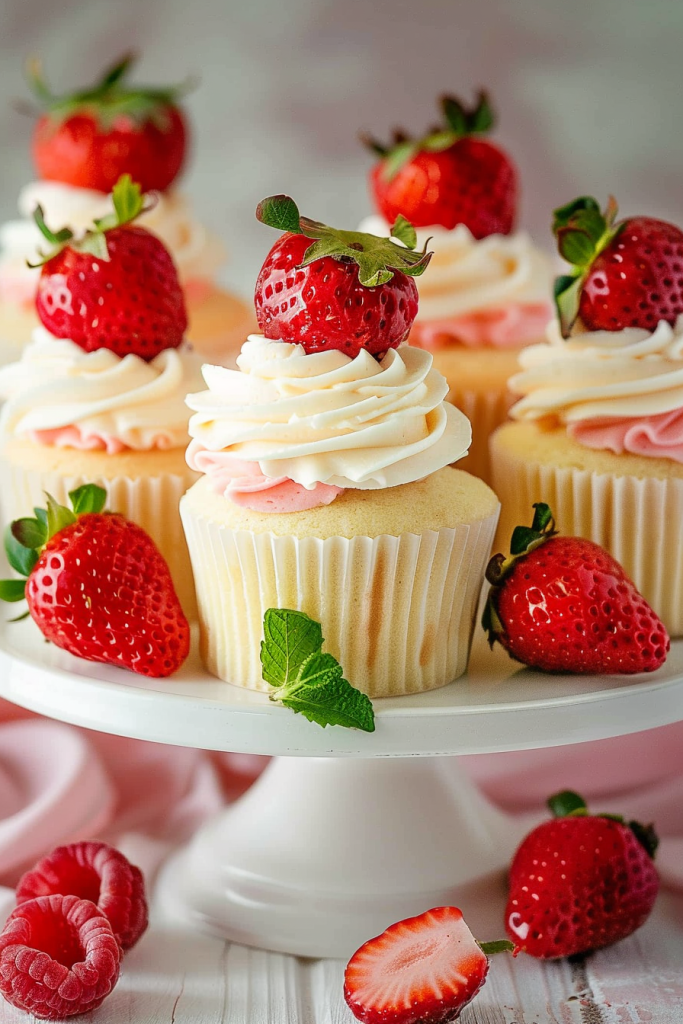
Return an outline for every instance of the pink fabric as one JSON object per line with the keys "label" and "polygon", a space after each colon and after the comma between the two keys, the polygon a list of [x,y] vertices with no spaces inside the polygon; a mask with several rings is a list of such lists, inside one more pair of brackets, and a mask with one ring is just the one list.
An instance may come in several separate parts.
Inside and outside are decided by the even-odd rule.
{"label": "pink fabric", "polygon": [[204,448],[197,440],[192,440],[187,451],[187,461],[190,468],[207,475],[215,492],[229,499],[237,505],[262,513],[298,512],[331,503],[344,489],[318,482],[313,488],[308,489],[286,477],[270,478],[263,474],[257,462],[246,462],[236,458],[223,451],[212,452]]}
{"label": "pink fabric", "polygon": [[81,428],[75,425],[59,428],[28,432],[28,438],[38,444],[88,451],[105,451],[109,454],[116,454],[126,449],[125,445],[117,438],[94,433],[84,434]]}
{"label": "pink fabric", "polygon": [[469,314],[438,320],[417,320],[410,331],[410,343],[428,349],[436,349],[458,344],[473,347],[515,348],[543,338],[553,312],[548,303],[519,303],[499,308],[479,310]]}
{"label": "pink fabric", "polygon": [[626,418],[594,419],[571,424],[567,427],[569,435],[589,448],[610,450],[619,454],[625,452],[650,457],[667,458],[683,464],[683,409],[677,409],[666,413],[642,418]]}

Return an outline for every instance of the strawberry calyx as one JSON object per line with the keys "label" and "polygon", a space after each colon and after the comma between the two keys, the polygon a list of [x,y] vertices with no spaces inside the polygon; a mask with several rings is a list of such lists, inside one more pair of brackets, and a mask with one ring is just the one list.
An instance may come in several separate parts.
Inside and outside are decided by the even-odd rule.
{"label": "strawberry calyx", "polygon": [[40,59],[32,58],[27,64],[27,80],[42,109],[58,124],[78,113],[86,113],[93,117],[104,132],[110,130],[118,119],[124,117],[138,126],[151,122],[162,130],[168,127],[168,110],[178,102],[195,84],[190,80],[175,86],[163,87],[129,87],[124,83],[138,55],[133,52],[128,52],[107,69],[96,84],[85,89],[62,95],[55,95],[46,83]]}
{"label": "strawberry calyx", "polygon": [[112,191],[113,212],[102,218],[94,220],[94,226],[77,239],[70,227],[65,227],[56,232],[52,231],[45,222],[43,209],[39,204],[34,211],[34,221],[52,248],[46,253],[39,250],[40,260],[35,263],[28,263],[29,267],[36,268],[44,265],[60,253],[64,248],[68,247],[80,253],[89,254],[100,260],[109,261],[109,256],[106,238],[106,232],[130,223],[154,206],[153,195],[143,196],[140,185],[132,181],[130,174],[122,174]]}
{"label": "strawberry calyx", "polygon": [[502,952],[514,952],[516,948],[515,944],[509,940],[494,940],[487,942],[481,942],[477,940],[477,944],[482,951],[487,957]]}
{"label": "strawberry calyx", "polygon": [[646,825],[634,820],[627,821],[623,816],[610,813],[590,814],[585,800],[576,792],[569,790],[565,790],[551,796],[547,801],[547,805],[553,814],[555,818],[572,817],[598,817],[617,822],[629,828],[650,857],[653,860],[659,844],[659,838],[652,823]]}
{"label": "strawberry calyx", "polygon": [[618,207],[615,198],[610,196],[605,210],[601,211],[598,203],[593,197],[583,196],[554,211],[552,231],[556,238],[560,255],[574,267],[570,274],[557,276],[554,283],[554,296],[563,337],[568,338],[577,318],[583,284],[594,260],[624,227],[625,221],[615,226]]}
{"label": "strawberry calyx", "polygon": [[531,527],[517,526],[513,531],[510,544],[510,556],[499,553],[493,555],[488,563],[485,575],[491,586],[483,613],[481,623],[488,636],[489,644],[491,648],[499,637],[506,632],[496,610],[496,595],[519,560],[527,555],[557,534],[554,518],[551,509],[546,503],[539,502],[533,504],[534,516]]}
{"label": "strawberry calyx", "polygon": [[[4,539],[5,553],[10,566],[20,575],[21,579],[0,580],[0,600],[15,603],[24,599],[27,580],[50,540],[64,529],[74,524],[80,516],[91,513],[99,513],[104,510],[107,494],[103,488],[94,484],[85,484],[69,493],[71,508],[60,505],[51,495],[46,494],[47,508],[34,508],[35,517],[23,517],[12,522],[6,529]],[[26,618],[28,612],[17,618]]]}
{"label": "strawberry calyx", "polygon": [[391,230],[392,237],[404,244],[398,244],[391,239],[360,232],[344,231],[301,216],[294,200],[284,194],[268,197],[259,203],[256,210],[256,217],[262,223],[288,233],[304,235],[312,240],[299,267],[304,267],[322,258],[331,257],[342,262],[355,262],[358,266],[358,279],[361,285],[369,288],[388,283],[397,271],[412,278],[422,275],[430,262],[432,253],[427,251],[428,240],[421,251],[416,250],[417,239],[415,229],[404,217],[398,216]]}
{"label": "strawberry calyx", "polygon": [[457,141],[467,136],[488,133],[494,125],[495,117],[487,92],[480,89],[473,105],[469,108],[459,99],[450,95],[443,95],[439,102],[444,122],[435,126],[425,135],[417,139],[413,139],[401,129],[394,130],[391,143],[383,144],[367,133],[361,133],[361,141],[372,151],[383,158],[382,177],[389,183],[405,165],[421,151],[440,152],[449,148]]}

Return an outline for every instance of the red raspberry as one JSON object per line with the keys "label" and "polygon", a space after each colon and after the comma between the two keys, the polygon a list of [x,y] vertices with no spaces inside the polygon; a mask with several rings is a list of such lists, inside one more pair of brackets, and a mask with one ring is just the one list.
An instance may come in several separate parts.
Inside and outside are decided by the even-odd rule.
{"label": "red raspberry", "polygon": [[114,987],[118,979],[121,953],[109,923],[92,902],[73,896],[52,895],[31,900],[17,907],[10,916],[0,936],[0,991],[11,1004],[42,1019],[56,1020],[86,1012],[98,1007]]}
{"label": "red raspberry", "polygon": [[138,941],[148,925],[148,911],[142,872],[130,863],[124,855],[112,847],[100,842],[81,842],[58,848],[38,862],[36,866],[21,878],[16,893],[18,903],[54,894],[73,895],[82,900],[90,900],[107,919],[122,950],[127,951]]}

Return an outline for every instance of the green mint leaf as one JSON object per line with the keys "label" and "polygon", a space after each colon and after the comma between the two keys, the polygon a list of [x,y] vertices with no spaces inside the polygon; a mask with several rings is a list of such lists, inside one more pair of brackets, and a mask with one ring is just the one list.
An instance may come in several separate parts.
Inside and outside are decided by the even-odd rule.
{"label": "green mint leaf", "polygon": [[[281,703],[296,713],[304,715],[308,720],[321,726],[336,725],[348,728],[355,728],[368,732],[373,732],[375,728],[374,713],[371,701],[367,696],[354,688],[341,676],[314,686],[301,686],[281,698]],[[280,700],[280,695],[276,693],[274,697]]]}
{"label": "green mint leaf", "polygon": [[417,244],[417,235],[414,227],[406,218],[399,214],[396,219],[391,229],[391,236],[399,240],[409,249],[415,249]]}
{"label": "green mint leaf", "polygon": [[13,603],[23,600],[25,596],[25,592],[26,580],[0,580],[0,600]]}
{"label": "green mint leaf", "polygon": [[33,550],[40,548],[47,542],[48,537],[47,532],[44,526],[38,519],[28,518],[22,518],[13,522],[10,527],[11,534],[16,541],[25,548]]}
{"label": "green mint leaf", "polygon": [[285,195],[277,195],[268,197],[260,202],[256,209],[256,217],[260,222],[279,230],[298,234],[302,233],[300,225],[300,216],[298,208],[293,199]]}
{"label": "green mint leaf", "polygon": [[[7,558],[10,566],[17,572],[24,577],[28,577],[39,557],[38,553],[35,549],[26,547],[18,540],[13,536],[11,525],[8,525],[5,531],[4,538],[4,545]],[[45,529],[45,536],[48,534]]]}
{"label": "green mint leaf", "polygon": [[70,510],[64,506],[59,505],[51,495],[47,494],[47,539],[50,539],[66,527],[71,525],[77,521],[76,515]]}
{"label": "green mint leaf", "polygon": [[73,512],[77,515],[88,513],[99,513],[104,509],[107,497],[107,493],[105,489],[95,484],[86,484],[68,493],[72,506]]}
{"label": "green mint leaf", "polygon": [[[300,686],[315,687],[342,677],[343,671],[337,660],[330,653],[323,653],[319,651],[312,654],[304,661],[300,668],[292,688],[292,692]],[[280,693],[287,693],[286,686]]]}
{"label": "green mint leaf", "polygon": [[549,808],[555,817],[559,817],[583,815],[587,814],[587,806],[583,798],[574,791],[566,790],[553,795],[548,799],[547,804]]}
{"label": "green mint leaf", "polygon": [[264,639],[261,644],[261,660],[264,680],[272,686],[278,687],[293,683],[296,679],[302,666],[311,655],[320,651],[323,641],[321,625],[302,612],[286,609],[272,609],[267,610],[264,616]]}

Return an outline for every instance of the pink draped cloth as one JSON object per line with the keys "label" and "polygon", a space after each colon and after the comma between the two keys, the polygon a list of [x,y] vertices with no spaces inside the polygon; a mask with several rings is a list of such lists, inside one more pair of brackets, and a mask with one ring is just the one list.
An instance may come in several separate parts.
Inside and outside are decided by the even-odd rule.
{"label": "pink draped cloth", "polygon": [[[0,701],[0,921],[13,908],[13,887],[21,873],[45,853],[60,844],[87,838],[102,838],[118,846],[151,877],[161,861],[176,845],[186,840],[206,817],[217,812],[226,802],[240,795],[260,773],[268,758],[253,755],[216,754],[105,735],[47,720]],[[665,884],[683,891],[683,723],[624,738],[547,750],[462,758],[464,765],[489,798],[510,813],[544,817],[544,798],[560,788],[575,788],[585,795],[595,810],[616,811],[644,821],[654,821],[663,840],[656,861]]]}

